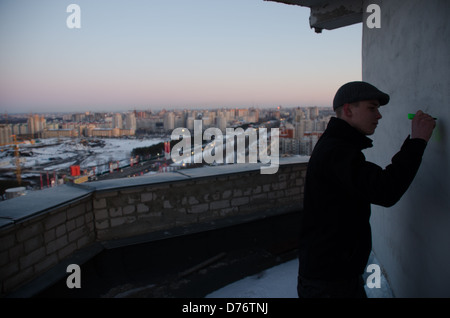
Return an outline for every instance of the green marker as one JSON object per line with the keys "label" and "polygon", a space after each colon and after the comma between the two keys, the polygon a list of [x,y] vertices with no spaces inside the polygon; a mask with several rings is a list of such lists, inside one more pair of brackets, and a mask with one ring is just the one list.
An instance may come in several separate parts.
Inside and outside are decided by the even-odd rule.
{"label": "green marker", "polygon": [[[409,113],[408,115],[408,119],[411,120],[415,117],[415,114]],[[436,120],[438,119],[433,117],[434,120]]]}

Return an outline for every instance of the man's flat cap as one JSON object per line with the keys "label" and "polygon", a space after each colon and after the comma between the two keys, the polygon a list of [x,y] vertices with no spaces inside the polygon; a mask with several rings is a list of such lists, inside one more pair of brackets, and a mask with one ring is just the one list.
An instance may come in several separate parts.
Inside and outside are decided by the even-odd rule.
{"label": "man's flat cap", "polygon": [[385,105],[390,101],[390,96],[369,83],[361,81],[353,81],[345,84],[338,89],[334,98],[333,103],[333,109],[335,110],[340,107],[347,103],[352,103],[365,100],[378,100],[381,106]]}

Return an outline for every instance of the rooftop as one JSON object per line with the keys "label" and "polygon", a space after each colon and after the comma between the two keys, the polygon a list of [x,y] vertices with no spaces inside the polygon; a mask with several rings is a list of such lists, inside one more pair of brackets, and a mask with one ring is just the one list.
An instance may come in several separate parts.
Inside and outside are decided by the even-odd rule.
{"label": "rooftop", "polygon": [[[274,265],[285,259],[281,254],[292,252],[295,247],[297,210],[301,208],[302,182],[307,162],[298,158],[281,158],[278,174],[266,175],[260,173],[261,164],[238,164],[190,169],[131,178],[98,181],[77,185],[65,185],[38,191],[31,191],[23,196],[0,202],[0,227],[1,253],[7,257],[0,266],[2,290],[12,297],[31,297],[39,294],[57,282],[62,282],[66,294],[65,278],[67,264],[83,264],[83,276],[93,284],[74,294],[87,293],[82,296],[99,297],[122,283],[125,276],[139,273],[141,282],[147,276],[150,285],[153,277],[169,279],[175,273],[184,272],[193,266],[220,255],[230,272],[224,276],[221,286],[206,284],[201,297],[217,288]],[[114,271],[105,284],[103,272]],[[107,264],[110,258],[114,259],[114,268]],[[64,296],[63,291],[52,295]],[[254,266],[254,262],[258,263],[261,267]]]}
{"label": "rooftop", "polygon": [[[295,210],[278,211],[261,209],[257,214],[239,214],[207,222],[198,222],[119,238],[97,241],[75,252],[29,283],[26,287],[11,293],[8,297],[69,298],[217,298],[296,298],[297,257],[296,244],[298,215]],[[78,200],[82,200],[92,195],[116,200],[123,196],[129,201],[143,186],[148,190],[165,184],[168,199],[170,191],[180,191],[184,187],[167,188],[167,184],[174,184],[188,180],[212,185],[204,193],[214,193],[212,178],[216,187],[223,180],[255,179],[247,181],[257,186],[260,165],[252,164],[236,164],[223,166],[198,168],[147,176],[115,180],[107,180],[74,186],[65,185],[45,190],[31,192],[25,196],[2,202],[1,219],[5,229],[14,224],[18,224]],[[67,264],[81,264],[83,287],[75,290],[66,288]],[[382,289],[367,289],[369,297],[391,297],[388,283],[383,276]],[[300,158],[281,158],[281,175],[288,173],[287,166],[302,164]],[[184,188],[186,198],[191,197],[188,190]],[[373,254],[370,262],[378,263]],[[283,180],[280,175],[270,177]],[[43,224],[48,227],[49,222],[44,219]],[[246,184],[241,182],[243,192]],[[250,170],[257,173],[248,175]],[[158,206],[157,201],[152,204]]]}

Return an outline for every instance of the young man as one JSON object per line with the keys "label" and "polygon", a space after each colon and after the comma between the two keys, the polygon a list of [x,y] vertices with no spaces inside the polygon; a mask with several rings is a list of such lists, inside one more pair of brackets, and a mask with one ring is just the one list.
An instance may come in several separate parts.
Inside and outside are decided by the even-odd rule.
{"label": "young man", "polygon": [[299,255],[298,293],[300,298],[323,297],[327,298],[346,297],[366,298],[362,276],[365,269],[372,246],[371,229],[369,221],[372,203],[387,207],[394,205],[406,191],[413,180],[420,165],[425,148],[435,126],[435,122],[431,116],[418,111],[412,122],[411,134],[406,140],[400,150],[392,159],[392,163],[384,169],[366,160],[361,150],[372,147],[372,140],[367,137],[373,134],[381,117],[379,107],[388,104],[390,97],[369,83],[363,82],[351,82],[342,86],[336,93],[333,104],[337,117],[330,120],[326,130],[316,145],[309,161],[305,183],[304,208],[301,212]]}

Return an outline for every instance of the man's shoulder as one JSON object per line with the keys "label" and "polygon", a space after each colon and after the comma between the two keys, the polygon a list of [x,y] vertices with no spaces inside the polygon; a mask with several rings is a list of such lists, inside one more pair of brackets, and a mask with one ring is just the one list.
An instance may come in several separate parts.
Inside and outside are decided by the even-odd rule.
{"label": "man's shoulder", "polygon": [[326,135],[328,136],[323,136],[316,145],[315,148],[316,149],[321,152],[344,151],[345,151],[349,150],[353,148],[356,148],[354,144],[348,140],[331,135]]}
{"label": "man's shoulder", "polygon": [[[353,143],[344,139],[335,137],[334,136],[330,136],[320,140],[316,145],[311,156],[310,161],[315,162],[320,165],[324,164],[327,165],[344,161],[352,161],[356,158],[360,158],[363,154]],[[364,156],[360,159],[364,160]]]}

